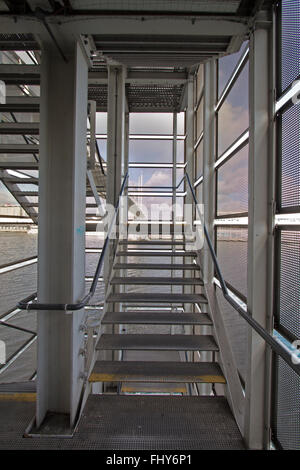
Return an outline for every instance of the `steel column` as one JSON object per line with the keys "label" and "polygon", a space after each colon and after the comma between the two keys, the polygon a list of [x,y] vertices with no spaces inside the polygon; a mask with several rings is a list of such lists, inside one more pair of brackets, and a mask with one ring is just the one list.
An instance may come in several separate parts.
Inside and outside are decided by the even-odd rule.
{"label": "steel column", "polygon": [[[269,204],[269,189],[270,177],[269,172],[270,156],[270,132],[272,128],[272,117],[270,113],[272,98],[272,88],[270,78],[270,64],[269,31],[265,29],[256,29],[250,39],[250,76],[249,103],[250,107],[249,150],[249,204],[248,215],[249,219],[248,238],[248,311],[256,321],[270,332],[270,324],[267,320],[270,309],[268,257],[269,243],[268,225],[273,204]],[[266,445],[265,436],[266,378],[268,367],[266,356],[266,342],[249,326],[248,333],[248,363],[246,381],[245,440],[250,449],[263,449]]]}
{"label": "steel column", "polygon": [[[204,218],[210,239],[214,242],[214,229],[215,207],[215,172],[214,168],[215,156],[215,115],[216,93],[216,61],[212,60],[204,64],[204,113],[203,146],[203,192]],[[204,245],[203,254],[203,271],[204,281],[208,283],[212,281],[214,274],[213,262],[208,248]]]}
{"label": "steel column", "polygon": [[[41,68],[41,83],[39,193],[38,280],[38,301],[50,303],[76,303],[85,293],[85,222],[87,91],[88,69],[84,54],[78,44],[74,42],[73,51],[69,53],[67,64],[56,51],[47,48],[43,52],[43,62]],[[40,311],[38,315],[38,352],[36,425],[40,426],[48,411],[69,415],[71,427],[75,421],[83,384],[81,373],[84,367],[84,361],[79,352],[83,345],[84,337],[80,327],[84,314],[82,310],[69,315],[62,311]]]}

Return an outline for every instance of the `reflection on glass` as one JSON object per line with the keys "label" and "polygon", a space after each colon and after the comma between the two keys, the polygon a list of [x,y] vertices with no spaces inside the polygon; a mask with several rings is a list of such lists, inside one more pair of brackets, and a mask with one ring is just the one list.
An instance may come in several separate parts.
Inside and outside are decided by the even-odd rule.
{"label": "reflection on glass", "polygon": [[203,175],[203,170],[203,139],[202,139],[199,144],[196,150],[196,179]]}
{"label": "reflection on glass", "polygon": [[96,134],[107,134],[107,113],[103,112],[97,112],[96,115]]}
{"label": "reflection on glass", "polygon": [[243,44],[239,51],[233,54],[228,55],[221,58],[218,62],[218,96],[221,95],[233,71],[244,51],[247,46],[247,41],[243,43]]}
{"label": "reflection on glass", "polygon": [[129,126],[129,130],[130,134],[166,134],[173,135],[173,113],[130,113]]}
{"label": "reflection on glass", "polygon": [[248,211],[248,145],[242,149],[228,161],[217,170],[217,192],[218,196],[217,201],[217,215],[220,216],[227,214],[234,214],[243,213]]}
{"label": "reflection on glass", "polygon": [[129,146],[129,162],[150,163],[172,163],[172,140],[150,140],[130,139]]}
{"label": "reflection on glass", "polygon": [[101,156],[106,162],[107,160],[107,140],[105,139],[97,139],[98,148]]}
{"label": "reflection on glass", "polygon": [[248,61],[229,94],[218,112],[218,155],[220,156],[249,126],[248,97]]}
{"label": "reflection on glass", "polygon": [[217,254],[223,276],[225,280],[229,282],[232,286],[244,295],[247,296],[247,265],[248,235],[248,231],[247,227],[243,228],[235,227],[217,227]]}
{"label": "reflection on glass", "polygon": [[172,187],[172,169],[158,168],[159,169],[145,168],[129,168],[129,185],[132,186],[141,187],[145,186],[148,187],[152,186],[165,187]]}

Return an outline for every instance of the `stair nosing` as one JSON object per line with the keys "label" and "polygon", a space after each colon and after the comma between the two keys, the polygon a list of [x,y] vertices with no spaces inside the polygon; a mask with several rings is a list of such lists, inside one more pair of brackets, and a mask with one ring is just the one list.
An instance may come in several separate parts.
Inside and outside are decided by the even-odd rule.
{"label": "stair nosing", "polygon": [[132,382],[147,383],[151,382],[158,383],[220,383],[225,384],[226,382],[220,366],[217,362],[193,362],[143,361],[101,361],[96,361],[89,378],[89,382]]}

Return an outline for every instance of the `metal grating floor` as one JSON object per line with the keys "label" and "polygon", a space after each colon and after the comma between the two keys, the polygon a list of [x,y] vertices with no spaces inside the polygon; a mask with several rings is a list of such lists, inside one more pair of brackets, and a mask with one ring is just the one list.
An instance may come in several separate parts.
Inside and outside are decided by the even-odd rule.
{"label": "metal grating floor", "polygon": [[82,449],[131,450],[191,450],[195,449],[232,450],[240,450],[245,449],[241,436],[225,398],[221,397],[160,397],[142,396],[91,395],[88,400],[77,430],[72,439],[38,438],[22,438],[23,433],[34,413],[34,404],[17,402],[11,403],[8,407],[6,402],[0,402],[0,449]]}

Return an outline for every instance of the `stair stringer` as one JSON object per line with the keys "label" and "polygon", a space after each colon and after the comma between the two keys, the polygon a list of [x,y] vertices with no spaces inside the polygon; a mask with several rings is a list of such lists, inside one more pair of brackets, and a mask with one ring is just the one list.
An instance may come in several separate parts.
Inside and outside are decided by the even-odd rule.
{"label": "stair stringer", "polygon": [[211,319],[213,323],[213,330],[215,337],[215,339],[219,347],[219,362],[226,380],[226,395],[228,402],[236,421],[242,435],[244,435],[244,424],[245,398],[236,363],[227,332],[227,330],[218,302],[215,290],[215,287],[213,283],[205,283],[204,287],[208,303]]}

